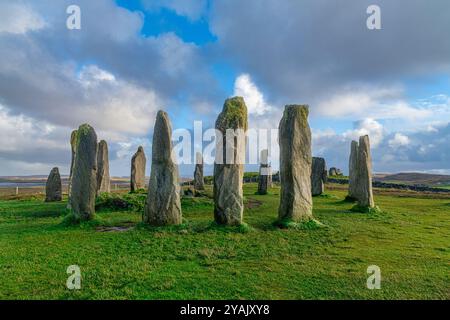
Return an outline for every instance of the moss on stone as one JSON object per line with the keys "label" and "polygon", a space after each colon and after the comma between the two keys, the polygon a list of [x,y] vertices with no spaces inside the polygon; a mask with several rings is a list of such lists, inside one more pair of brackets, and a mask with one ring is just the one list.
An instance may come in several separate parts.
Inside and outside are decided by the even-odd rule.
{"label": "moss on stone", "polygon": [[230,128],[236,129],[239,128],[243,128],[246,132],[248,128],[248,119],[247,108],[244,99],[241,97],[234,97],[226,100],[224,104],[223,109],[216,122],[216,126],[222,130]]}

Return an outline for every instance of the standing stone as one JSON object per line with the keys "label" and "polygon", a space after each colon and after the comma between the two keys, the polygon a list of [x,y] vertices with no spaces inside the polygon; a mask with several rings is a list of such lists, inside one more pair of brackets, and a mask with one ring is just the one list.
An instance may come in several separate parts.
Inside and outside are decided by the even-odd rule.
{"label": "standing stone", "polygon": [[139,146],[138,150],[133,156],[131,162],[131,174],[130,187],[132,193],[140,189],[145,189],[145,177],[146,163],[146,159],[143,147]]}
{"label": "standing stone", "polygon": [[357,180],[356,176],[357,172],[357,167],[358,159],[357,161],[358,153],[358,142],[356,141],[352,141],[351,143],[351,147],[349,161],[349,184],[348,195],[347,199],[351,200],[355,200],[358,198],[357,191],[358,193],[357,186]]}
{"label": "standing stone", "polygon": [[182,215],[180,197],[180,189],[177,164],[174,163],[171,156],[172,148],[172,143],[171,138],[172,130],[170,121],[166,112],[162,111],[158,111],[154,130],[153,141],[152,158],[151,173],[146,204],[145,206],[143,219],[145,223],[158,226],[182,224]]}
{"label": "standing stone", "polygon": [[359,142],[357,160],[357,171],[356,175],[357,185],[357,198],[359,207],[368,208],[374,208],[375,206],[373,197],[372,186],[372,167],[370,147],[369,137],[370,136],[366,135],[359,138]]}
{"label": "standing stone", "polygon": [[75,153],[76,153],[72,179],[71,200],[71,208],[76,220],[89,220],[93,218],[95,213],[95,202],[97,187],[97,151],[98,147],[97,140],[97,136],[94,129],[87,124],[83,124],[78,128],[77,135]]}
{"label": "standing stone", "polygon": [[105,140],[101,140],[98,145],[97,162],[97,196],[101,193],[110,193],[110,184],[109,163],[108,148],[107,144]]}
{"label": "standing stone", "polygon": [[70,200],[72,180],[73,170],[75,162],[76,149],[77,131],[78,130],[74,130],[71,134],[70,142],[71,146],[71,161],[69,177],[68,182],[68,199],[67,208],[70,209],[71,207]]}
{"label": "standing stone", "polygon": [[203,159],[202,154],[198,152],[197,154],[196,152],[196,162],[194,174],[194,186],[195,190],[204,190],[204,186],[203,167]]}
{"label": "standing stone", "polygon": [[279,214],[279,220],[288,220],[296,222],[308,220],[312,219],[312,211],[311,176],[312,155],[311,152],[311,133],[307,118],[309,113],[309,107],[306,105],[287,105],[279,125],[280,165],[280,180],[281,184]]}
{"label": "standing stone", "polygon": [[336,176],[338,175],[337,168],[333,167],[331,167],[329,171],[329,176]]}
{"label": "standing stone", "polygon": [[324,191],[324,185],[327,179],[327,172],[325,158],[313,157],[312,161],[311,182],[311,186],[312,196],[316,196],[321,195]]}
{"label": "standing stone", "polygon": [[261,195],[263,195],[267,194],[267,191],[270,186],[271,188],[271,168],[268,161],[268,151],[269,150],[266,149],[262,150],[260,156],[261,160],[259,173],[258,182],[258,189],[257,193]]}
{"label": "standing stone", "polygon": [[59,171],[60,170],[56,167],[51,170],[46,183],[46,196],[45,201],[47,202],[62,201],[62,185]]}
{"label": "standing stone", "polygon": [[216,223],[226,225],[240,225],[243,220],[243,212],[244,208],[243,199],[243,180],[245,156],[245,133],[248,129],[247,108],[243,97],[234,97],[226,100],[222,111],[217,118],[215,126],[216,130],[216,153],[214,168],[214,184],[213,188],[214,200],[214,215]]}

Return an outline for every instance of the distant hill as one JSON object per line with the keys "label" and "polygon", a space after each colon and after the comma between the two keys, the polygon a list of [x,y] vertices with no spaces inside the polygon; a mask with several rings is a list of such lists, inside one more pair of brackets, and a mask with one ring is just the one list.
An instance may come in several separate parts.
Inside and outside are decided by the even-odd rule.
{"label": "distant hill", "polygon": [[418,184],[431,186],[450,185],[450,175],[442,175],[422,173],[416,173],[413,172],[409,173],[385,174],[376,174],[373,179],[376,180],[385,182],[400,183],[406,184],[419,185]]}

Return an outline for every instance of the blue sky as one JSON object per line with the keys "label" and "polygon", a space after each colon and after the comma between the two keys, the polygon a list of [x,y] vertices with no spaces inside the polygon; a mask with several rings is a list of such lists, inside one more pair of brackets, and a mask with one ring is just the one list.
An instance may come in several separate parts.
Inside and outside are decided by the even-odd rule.
{"label": "blue sky", "polygon": [[[0,128],[0,175],[45,174],[54,166],[59,166],[62,173],[67,173],[70,160],[69,138],[71,131],[86,121],[96,128],[99,138],[109,141],[112,175],[128,176],[130,158],[139,145],[143,145],[149,159],[156,110],[164,109],[172,119],[173,128],[192,129],[194,121],[202,120],[204,129],[212,127],[225,99],[234,95],[242,95],[247,103],[250,128],[276,129],[285,104],[310,104],[310,124],[313,134],[313,155],[326,157],[328,165],[347,170],[350,141],[365,133],[371,137],[374,171],[379,172],[416,171],[450,173],[450,41],[448,37],[450,4],[444,0],[429,2],[392,0],[375,0],[381,11],[382,30],[367,30],[367,8],[373,1],[349,0],[344,8],[334,0],[246,0],[120,0],[34,1],[24,0],[16,2],[0,1]],[[81,30],[68,30],[66,9],[72,3],[81,8]],[[182,176],[191,176],[192,166],[181,165]],[[275,149],[270,159],[277,170],[278,156]]]}

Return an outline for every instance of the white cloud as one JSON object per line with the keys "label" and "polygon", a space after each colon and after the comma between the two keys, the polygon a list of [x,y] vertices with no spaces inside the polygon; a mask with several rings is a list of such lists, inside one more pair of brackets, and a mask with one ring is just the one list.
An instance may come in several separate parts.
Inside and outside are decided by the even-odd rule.
{"label": "white cloud", "polygon": [[409,145],[410,144],[410,140],[409,137],[401,133],[395,133],[394,138],[389,140],[389,142],[388,143],[391,148],[396,148]]}
{"label": "white cloud", "polygon": [[18,2],[6,1],[2,1],[0,4],[0,33],[4,32],[8,33],[17,34],[24,34],[30,31],[35,31],[43,28],[47,25],[44,20],[40,15],[33,11],[31,7],[27,5]]}
{"label": "white cloud", "polygon": [[382,141],[384,137],[385,131],[383,125],[377,121],[371,118],[367,118],[360,121],[355,122],[355,130],[346,131],[343,135],[344,137],[349,139],[358,141],[359,137],[365,135],[369,135],[371,147],[376,148]]}
{"label": "white cloud", "polygon": [[241,74],[236,78],[234,86],[234,96],[242,96],[246,103],[248,110],[248,114],[262,115],[267,113],[271,111],[273,107],[267,103],[263,95],[258,88],[253,82],[251,78],[248,74]]}

